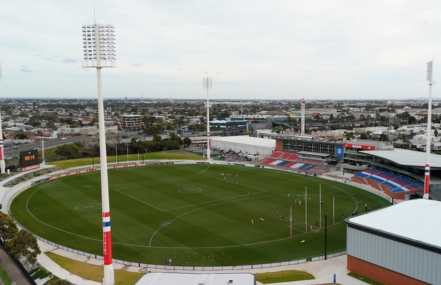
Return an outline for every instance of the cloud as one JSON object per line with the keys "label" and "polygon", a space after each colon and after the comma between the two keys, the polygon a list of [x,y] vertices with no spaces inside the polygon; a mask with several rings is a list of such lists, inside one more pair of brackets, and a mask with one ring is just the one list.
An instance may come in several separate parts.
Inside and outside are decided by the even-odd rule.
{"label": "cloud", "polygon": [[[391,93],[404,98],[419,97],[425,90],[425,64],[432,56],[441,53],[441,16],[441,2],[432,1],[428,6],[414,0],[330,1],[298,1],[280,0],[275,2],[246,0],[204,1],[108,1],[98,0],[97,21],[101,24],[114,24],[117,68],[105,70],[105,78],[119,79],[106,81],[108,96],[118,96],[122,93],[137,94],[141,88],[157,96],[169,96],[171,85],[175,88],[171,95],[175,98],[195,98],[201,77],[212,76],[215,82],[231,82],[235,85],[216,85],[212,95],[222,99],[237,96],[244,98],[296,98],[307,97],[320,99],[361,98],[381,98]],[[94,81],[95,77],[83,72],[92,73],[93,69],[79,68],[83,49],[82,25],[94,22],[89,0],[65,1],[20,1],[4,1],[0,10],[0,24],[8,29],[0,29],[2,69],[17,73],[17,83],[3,86],[3,92],[18,96],[26,95],[25,85],[19,77],[32,70],[26,66],[19,68],[24,61],[37,72],[26,83],[34,87],[36,82],[43,82],[48,74],[61,74],[54,83],[35,87],[36,96],[56,95],[71,96],[95,96],[94,92],[88,93],[69,76],[62,76],[59,69],[81,80]],[[435,64],[433,76],[441,78],[441,73]],[[21,9],[24,2],[27,9]]]}
{"label": "cloud", "polygon": [[68,57],[67,57],[63,59],[62,58],[61,62],[66,63],[77,63],[78,61],[72,58]]}
{"label": "cloud", "polygon": [[25,65],[22,65],[20,70],[22,71],[20,72],[32,73],[34,72]]}

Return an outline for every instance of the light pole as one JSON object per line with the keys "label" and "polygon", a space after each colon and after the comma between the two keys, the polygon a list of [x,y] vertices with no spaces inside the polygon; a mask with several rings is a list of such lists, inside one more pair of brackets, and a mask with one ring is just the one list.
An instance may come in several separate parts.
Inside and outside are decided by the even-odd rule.
{"label": "light pole", "polygon": [[426,143],[426,155],[425,174],[424,189],[424,193],[423,198],[425,199],[429,199],[430,177],[430,162],[431,144],[430,137],[431,125],[431,121],[432,107],[431,109],[432,99],[431,95],[432,85],[436,83],[432,80],[433,68],[433,60],[427,63],[427,78],[429,86],[429,91],[428,112],[427,125],[426,138],[427,142]]}
{"label": "light pole", "polygon": [[44,166],[45,162],[44,149],[44,139],[42,136],[41,140],[42,146],[42,163]]}
{"label": "light pole", "polygon": [[204,77],[203,80],[203,87],[207,92],[207,99],[206,103],[207,113],[207,159],[210,159],[211,155],[210,150],[210,134],[209,115],[209,110],[210,106],[209,101],[209,95],[208,97],[209,92],[208,91],[212,89],[212,78],[210,77]]}
{"label": "light pole", "polygon": [[102,25],[94,24],[92,25],[83,25],[82,29],[83,35],[83,42],[84,60],[81,65],[86,68],[96,68],[97,72],[98,102],[99,135],[100,153],[100,163],[102,206],[103,245],[103,254],[104,272],[103,285],[114,285],[114,268],[112,262],[112,252],[111,235],[110,216],[109,193],[108,179],[107,162],[104,116],[102,89],[101,69],[108,67],[112,68],[115,67],[114,27],[111,25]]}

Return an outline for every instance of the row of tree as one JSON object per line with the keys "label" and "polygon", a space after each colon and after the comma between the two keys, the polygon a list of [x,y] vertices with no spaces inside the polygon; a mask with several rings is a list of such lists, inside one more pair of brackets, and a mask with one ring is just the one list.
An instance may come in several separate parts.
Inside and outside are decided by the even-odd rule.
{"label": "row of tree", "polygon": [[[106,146],[107,155],[112,156],[126,154],[146,153],[167,150],[179,150],[181,146],[188,147],[191,143],[191,139],[187,137],[183,139],[172,133],[169,138],[161,139],[160,135],[153,135],[153,140],[138,140],[133,137],[129,143],[125,143],[119,142],[115,144],[111,144],[107,143]],[[86,157],[98,157],[100,152],[99,142],[89,143],[74,142],[76,143],[62,145],[55,148],[52,157],[50,153],[46,152],[46,158],[50,160],[57,158],[70,159]]]}
{"label": "row of tree", "polygon": [[41,252],[38,245],[37,240],[34,235],[27,231],[23,229],[19,230],[16,224],[12,218],[8,215],[0,211],[0,238],[4,245],[6,251],[20,261],[27,270],[29,270],[35,266],[37,261],[37,257]]}

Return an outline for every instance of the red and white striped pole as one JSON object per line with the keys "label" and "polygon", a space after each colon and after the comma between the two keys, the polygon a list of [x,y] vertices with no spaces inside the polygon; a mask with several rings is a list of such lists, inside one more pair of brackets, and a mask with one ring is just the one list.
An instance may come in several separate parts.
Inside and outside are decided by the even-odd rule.
{"label": "red and white striped pole", "polygon": [[429,90],[428,113],[427,120],[426,143],[426,158],[425,171],[424,188],[424,192],[423,199],[429,199],[430,181],[430,164],[431,142],[431,131],[432,101],[432,97],[431,95],[432,85],[436,83],[432,80],[433,66],[433,61],[429,61],[427,64],[427,78],[429,86]]}
{"label": "red and white striped pole", "polygon": [[114,270],[112,262],[112,248],[111,233],[110,214],[109,191],[107,164],[106,142],[104,116],[104,108],[102,90],[102,83],[101,70],[105,67],[115,67],[114,40],[114,29],[112,25],[84,25],[82,29],[83,31],[84,59],[82,63],[83,67],[90,68],[96,68],[97,72],[98,102],[99,143],[100,149],[100,162],[102,209],[103,245],[104,275],[102,285],[115,285]]}
{"label": "red and white striped pole", "polygon": [[[425,171],[424,188],[424,193],[423,197],[424,199],[428,199],[429,197],[430,179],[430,167],[429,163],[426,163],[425,166]],[[431,146],[427,146],[425,147],[429,147]]]}

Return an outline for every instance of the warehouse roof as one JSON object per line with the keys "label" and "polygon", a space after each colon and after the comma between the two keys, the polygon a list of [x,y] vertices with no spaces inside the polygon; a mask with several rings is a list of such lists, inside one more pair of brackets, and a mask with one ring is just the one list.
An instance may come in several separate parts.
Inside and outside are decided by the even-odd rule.
{"label": "warehouse roof", "polygon": [[393,235],[398,236],[418,242],[441,248],[441,219],[438,218],[441,216],[441,202],[432,200],[422,199],[418,199],[404,202],[366,214],[346,219],[348,223],[360,226]]}
{"label": "warehouse roof", "polygon": [[266,139],[247,136],[246,135],[244,136],[233,136],[223,137],[217,136],[211,137],[210,141],[218,141],[234,143],[238,144],[242,144],[252,146],[275,148],[276,144],[276,140],[272,139]]}
{"label": "warehouse roof", "polygon": [[[426,161],[426,154],[422,152],[415,151],[402,149],[394,149],[392,150],[378,150],[364,151],[360,151],[360,153],[364,153],[386,159],[392,161],[397,164],[405,166],[420,167],[424,168]],[[431,154],[430,157],[430,166],[433,167],[441,168],[441,155]]]}

